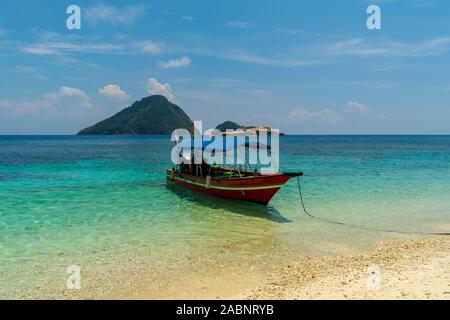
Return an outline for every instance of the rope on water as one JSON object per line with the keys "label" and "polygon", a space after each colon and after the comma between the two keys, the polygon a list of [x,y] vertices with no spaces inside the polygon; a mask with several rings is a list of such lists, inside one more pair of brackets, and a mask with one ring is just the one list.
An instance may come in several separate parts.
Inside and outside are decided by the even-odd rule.
{"label": "rope on water", "polygon": [[305,214],[311,218],[323,221],[329,223],[348,227],[366,230],[371,231],[382,232],[402,234],[417,235],[424,235],[445,236],[449,236],[450,232],[412,232],[399,230],[389,229],[375,228],[358,225],[350,224],[339,221],[329,219],[315,216],[309,212],[306,208],[305,203],[303,197],[301,185],[299,176],[297,177],[297,181],[299,193],[300,198],[302,207]]}

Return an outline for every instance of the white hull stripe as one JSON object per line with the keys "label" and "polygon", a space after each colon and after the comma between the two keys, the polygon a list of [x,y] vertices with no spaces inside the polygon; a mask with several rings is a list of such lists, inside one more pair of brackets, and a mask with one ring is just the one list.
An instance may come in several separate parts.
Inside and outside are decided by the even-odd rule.
{"label": "white hull stripe", "polygon": [[[283,184],[279,185],[260,186],[244,187],[225,187],[213,185],[209,185],[209,189],[228,190],[240,191],[251,190],[259,190],[280,188],[284,185]],[[206,184],[201,184],[203,183],[196,182],[178,177],[174,177],[175,180],[177,180],[192,184],[206,188]]]}

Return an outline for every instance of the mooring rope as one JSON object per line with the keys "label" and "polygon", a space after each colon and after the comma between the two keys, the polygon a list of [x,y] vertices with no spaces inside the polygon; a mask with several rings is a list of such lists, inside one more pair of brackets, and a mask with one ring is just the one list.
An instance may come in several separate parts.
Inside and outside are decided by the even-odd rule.
{"label": "mooring rope", "polygon": [[323,221],[329,223],[348,227],[366,230],[371,231],[382,232],[402,234],[417,235],[424,235],[445,236],[449,236],[450,232],[423,232],[417,231],[418,232],[411,231],[413,232],[398,230],[390,229],[374,228],[365,226],[350,224],[339,221],[329,219],[315,216],[309,212],[306,208],[305,203],[303,197],[301,185],[299,176],[297,177],[297,181],[299,193],[300,198],[302,207],[305,214],[311,218]]}

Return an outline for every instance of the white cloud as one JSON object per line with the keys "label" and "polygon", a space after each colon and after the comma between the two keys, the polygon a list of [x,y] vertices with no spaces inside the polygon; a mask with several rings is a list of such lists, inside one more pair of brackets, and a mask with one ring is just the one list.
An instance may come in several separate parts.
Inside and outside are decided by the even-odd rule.
{"label": "white cloud", "polygon": [[164,47],[164,43],[149,40],[136,42],[123,43],[94,42],[92,39],[83,39],[83,43],[78,43],[78,41],[69,42],[58,35],[53,37],[50,39],[45,39],[41,42],[26,45],[19,48],[23,52],[35,55],[46,56],[66,56],[73,53],[104,54],[132,54],[136,53],[153,54],[163,53]]}
{"label": "white cloud", "polygon": [[298,54],[293,54],[269,56],[263,56],[250,52],[236,48],[218,47],[184,46],[181,45],[176,47],[177,52],[181,52],[201,56],[207,56],[222,59],[254,64],[271,66],[290,67],[297,67],[315,65],[323,64],[328,62],[321,59],[314,58],[303,58],[298,56]]}
{"label": "white cloud", "polygon": [[[112,55],[117,54],[121,55],[140,54],[150,54],[154,55],[162,53],[166,50],[166,44],[162,42],[158,42],[151,40],[115,43],[101,42],[94,42],[94,39],[80,39],[84,41],[78,45],[79,39],[71,38],[69,43],[68,38],[56,34],[37,43],[31,44],[25,44],[19,49],[23,52],[35,55],[48,56],[68,56],[75,53],[104,54]],[[298,67],[324,64],[326,61],[314,58],[302,58],[297,55],[277,56],[261,56],[243,50],[224,48],[212,49],[192,46],[186,47],[182,45],[172,45],[168,51],[203,56],[211,56],[216,58],[260,65],[286,67]],[[183,57],[176,61],[168,61],[167,68],[187,65],[190,60],[188,57]],[[159,64],[163,67],[165,65]]]}
{"label": "white cloud", "polygon": [[272,114],[258,115],[258,117],[263,117],[269,121],[279,121],[284,124],[295,124],[302,123],[307,124],[330,125],[336,125],[343,122],[352,121],[350,113],[357,114],[365,114],[369,112],[369,108],[361,103],[349,101],[345,109],[343,110],[334,111],[328,108],[323,108],[314,110],[301,107],[293,108],[286,115]]}
{"label": "white cloud", "polygon": [[182,19],[186,21],[190,21],[189,22],[194,20],[194,17],[190,16],[183,16]]}
{"label": "white cloud", "polygon": [[38,46],[32,46],[26,47],[21,49],[23,52],[35,55],[60,55],[61,53],[59,51],[46,46],[36,45]]}
{"label": "white cloud", "polygon": [[43,42],[41,43],[33,44],[25,47],[20,50],[23,52],[36,55],[65,55],[69,53],[90,53],[94,54],[109,53],[120,53],[125,49],[123,45],[106,43],[91,43],[78,44],[67,42]]}
{"label": "white cloud", "polygon": [[160,42],[156,42],[149,40],[146,41],[136,42],[132,45],[135,47],[141,52],[143,53],[154,54],[158,54],[163,52],[164,48],[164,44]]}
{"label": "white cloud", "polygon": [[160,83],[157,79],[151,77],[148,81],[147,88],[150,94],[153,95],[161,95],[165,96],[168,100],[173,101],[176,99],[169,84],[164,84]]}
{"label": "white cloud", "polygon": [[129,99],[130,97],[129,96],[126,92],[121,89],[119,85],[111,84],[109,84],[98,90],[98,91],[101,95],[116,99],[125,101]]}
{"label": "white cloud", "polygon": [[432,56],[444,54],[448,52],[450,48],[450,37],[438,37],[436,38],[431,38],[420,42],[414,43],[390,42],[369,42],[361,38],[356,38],[335,43],[328,47],[327,51],[332,54],[338,55],[361,56],[402,56],[413,57]]}
{"label": "white cloud", "polygon": [[247,28],[251,26],[252,26],[252,24],[248,22],[244,21],[231,21],[227,23],[226,26],[234,28]]}
{"label": "white cloud", "polygon": [[314,65],[323,64],[324,61],[313,59],[301,59],[285,57],[265,57],[256,55],[242,51],[232,50],[233,51],[223,52],[225,51],[218,52],[211,54],[219,58],[225,59],[254,64],[271,66],[288,67],[297,67]]}
{"label": "white cloud", "polygon": [[167,62],[161,62],[159,63],[160,67],[164,68],[165,69],[179,68],[181,67],[188,66],[191,62],[190,58],[184,56],[178,59],[174,59]]}
{"label": "white cloud", "polygon": [[346,106],[345,111],[347,113],[364,113],[368,111],[369,110],[367,106],[357,102],[349,101]]}
{"label": "white cloud", "polygon": [[52,112],[73,109],[77,109],[80,107],[92,107],[89,96],[83,91],[77,88],[66,87],[62,86],[58,91],[45,94],[40,98],[33,100],[16,101],[0,100],[0,108],[7,109],[9,113],[20,114],[33,114],[43,112],[41,111]]}
{"label": "white cloud", "polygon": [[75,101],[79,102],[79,105],[86,107],[92,106],[90,99],[85,92],[77,88],[65,87],[61,87],[59,91],[51,93],[44,95],[44,101],[49,105],[54,105],[62,100],[66,98],[75,98]]}
{"label": "white cloud", "polygon": [[116,25],[129,25],[133,24],[139,17],[143,16],[150,6],[146,5],[132,6],[128,6],[121,8],[108,5],[104,4],[98,4],[93,6],[86,9],[84,15],[88,23],[92,24],[103,23],[101,22],[110,23]]}
{"label": "white cloud", "polygon": [[284,119],[288,122],[298,122],[313,121],[318,123],[327,124],[335,124],[340,122],[344,119],[340,115],[327,108],[321,109],[314,111],[310,111],[301,107],[297,108],[293,108]]}

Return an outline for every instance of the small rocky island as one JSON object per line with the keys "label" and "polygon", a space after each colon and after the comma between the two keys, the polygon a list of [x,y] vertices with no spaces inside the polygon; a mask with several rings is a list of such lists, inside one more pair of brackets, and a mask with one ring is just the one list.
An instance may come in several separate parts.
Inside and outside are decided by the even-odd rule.
{"label": "small rocky island", "polygon": [[[272,134],[272,129],[268,126],[264,125],[254,126],[246,126],[240,125],[232,121],[225,121],[216,127],[216,129],[220,131],[223,135],[254,135],[262,133],[271,134]],[[233,132],[227,133],[226,130],[234,130]],[[281,135],[285,135],[282,133],[278,134]]]}
{"label": "small rocky island", "polygon": [[220,131],[220,132],[224,132],[228,129],[235,130],[240,129],[243,127],[232,121],[225,121],[217,126],[216,129]]}
{"label": "small rocky island", "polygon": [[186,113],[178,106],[167,100],[167,98],[161,95],[152,95],[135,102],[129,107],[124,109],[111,117],[80,131],[77,135],[170,135],[175,129],[182,128],[192,130],[192,121]]}

